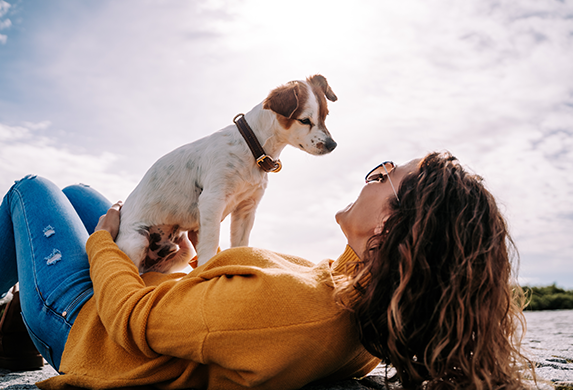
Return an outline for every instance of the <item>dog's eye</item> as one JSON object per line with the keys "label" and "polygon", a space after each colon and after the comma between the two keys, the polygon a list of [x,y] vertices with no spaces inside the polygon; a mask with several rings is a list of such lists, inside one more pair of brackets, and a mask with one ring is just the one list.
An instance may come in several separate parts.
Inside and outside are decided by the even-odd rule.
{"label": "dog's eye", "polygon": [[303,119],[298,119],[299,122],[304,125],[311,125],[311,122],[309,118],[305,118]]}

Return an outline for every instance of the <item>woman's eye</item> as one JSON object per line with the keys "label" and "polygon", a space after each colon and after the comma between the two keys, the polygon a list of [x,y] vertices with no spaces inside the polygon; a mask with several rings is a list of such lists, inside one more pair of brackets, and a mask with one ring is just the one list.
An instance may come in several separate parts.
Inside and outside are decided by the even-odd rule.
{"label": "woman's eye", "polygon": [[299,122],[304,125],[311,125],[311,122],[309,118],[305,118],[303,119],[299,119]]}
{"label": "woman's eye", "polygon": [[386,179],[386,175],[384,174],[375,174],[371,176],[368,179],[369,182],[377,182],[384,183]]}

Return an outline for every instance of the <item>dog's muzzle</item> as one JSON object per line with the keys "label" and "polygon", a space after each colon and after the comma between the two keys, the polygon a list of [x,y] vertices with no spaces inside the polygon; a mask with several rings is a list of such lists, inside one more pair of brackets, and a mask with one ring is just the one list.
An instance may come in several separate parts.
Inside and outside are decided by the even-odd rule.
{"label": "dog's muzzle", "polygon": [[323,141],[319,142],[316,144],[316,148],[319,152],[315,154],[324,155],[322,154],[327,154],[331,152],[337,147],[337,143],[330,137],[328,137]]}
{"label": "dog's muzzle", "polygon": [[324,144],[324,148],[329,152],[331,152],[337,147],[337,143],[331,138],[328,138]]}

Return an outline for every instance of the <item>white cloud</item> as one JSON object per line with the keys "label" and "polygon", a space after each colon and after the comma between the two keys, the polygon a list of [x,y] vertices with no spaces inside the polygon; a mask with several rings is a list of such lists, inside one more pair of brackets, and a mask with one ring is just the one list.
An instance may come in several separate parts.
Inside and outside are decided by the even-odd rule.
{"label": "white cloud", "polygon": [[[4,0],[0,0],[0,18],[1,18],[7,14],[10,8],[11,7],[9,3],[5,2]],[[0,30],[6,29],[10,27],[12,23],[10,19],[6,19],[4,20],[0,20]],[[6,44],[8,36],[4,34],[0,34],[0,44]]]}
{"label": "white cloud", "polygon": [[62,188],[68,185],[82,182],[91,185],[113,201],[125,198],[137,183],[132,176],[115,168],[121,159],[117,156],[110,153],[104,153],[97,155],[81,154],[64,147],[59,147],[49,138],[38,133],[34,128],[45,128],[45,123],[33,124],[29,127],[4,125],[0,123],[0,192],[5,193],[14,182],[28,174],[37,174],[45,177],[53,181]]}
{"label": "white cloud", "polygon": [[7,19],[3,21],[0,21],[0,30],[2,29],[9,28],[12,24],[10,19]]}
{"label": "white cloud", "polygon": [[10,4],[3,0],[0,0],[0,17],[3,17],[8,11],[11,6]]}
{"label": "white cloud", "polygon": [[52,125],[51,121],[47,120],[45,120],[37,123],[29,122],[23,122],[23,124],[27,129],[34,130],[46,130]]}
{"label": "white cloud", "polygon": [[[569,1],[529,0],[519,1],[442,1],[358,2],[294,0],[285,4],[260,0],[233,1],[216,0],[193,2],[163,2],[134,6],[134,2],[104,2],[66,18],[54,15],[28,31],[31,43],[18,59],[18,74],[10,75],[19,94],[0,118],[6,123],[25,123],[20,127],[0,127],[0,163],[12,180],[21,176],[39,166],[50,179],[97,182],[113,198],[120,198],[158,157],[179,145],[194,140],[231,123],[233,116],[254,106],[276,85],[320,72],[327,77],[340,100],[330,106],[329,128],[340,145],[332,155],[317,158],[291,148],[283,152],[284,171],[273,177],[257,216],[251,244],[309,257],[314,260],[336,256],[344,239],[334,222],[334,212],[354,199],[361,186],[364,173],[383,158],[403,162],[431,151],[449,149],[484,178],[505,211],[522,256],[522,277],[531,280],[545,267],[557,277],[565,266],[573,269],[573,248],[571,242],[573,185],[572,181],[573,103],[573,4]],[[0,1],[0,17],[8,10]],[[566,282],[573,288],[573,274]],[[3,144],[8,136],[11,146]]]}

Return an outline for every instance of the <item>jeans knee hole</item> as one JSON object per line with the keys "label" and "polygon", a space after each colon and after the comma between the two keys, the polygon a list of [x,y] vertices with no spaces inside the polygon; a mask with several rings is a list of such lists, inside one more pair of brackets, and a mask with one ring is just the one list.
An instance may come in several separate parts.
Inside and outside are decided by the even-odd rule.
{"label": "jeans knee hole", "polygon": [[17,184],[25,180],[31,180],[36,178],[37,176],[38,175],[29,174],[25,176],[22,179],[18,180],[15,181],[15,184]]}
{"label": "jeans knee hole", "polygon": [[55,234],[55,229],[50,225],[49,225],[45,227],[43,231],[44,236],[47,238]]}
{"label": "jeans knee hole", "polygon": [[57,249],[53,249],[52,253],[49,256],[45,257],[46,263],[48,265],[52,265],[56,263],[62,259],[62,255],[60,251]]}

